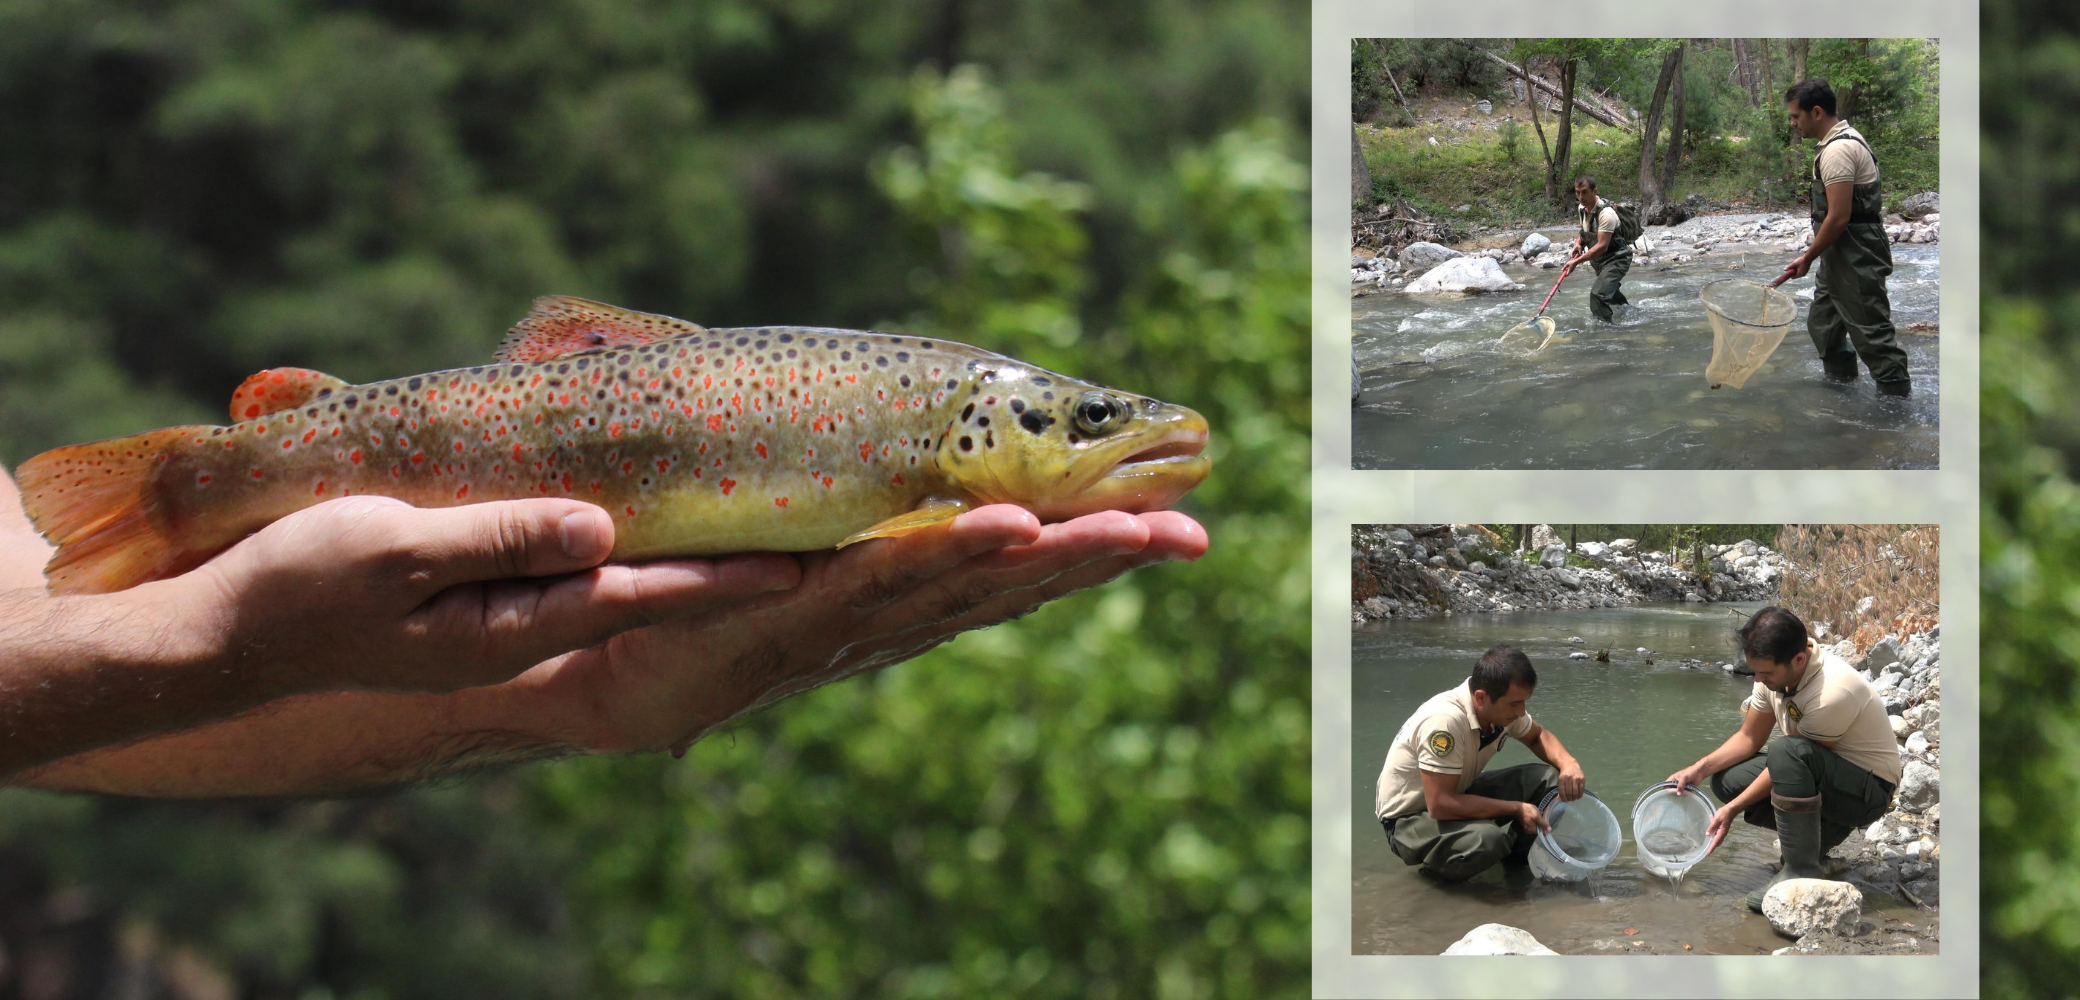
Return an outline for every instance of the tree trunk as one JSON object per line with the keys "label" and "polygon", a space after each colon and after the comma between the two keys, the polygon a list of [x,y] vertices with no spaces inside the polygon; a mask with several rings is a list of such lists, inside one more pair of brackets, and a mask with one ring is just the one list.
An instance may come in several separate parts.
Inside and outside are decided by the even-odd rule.
{"label": "tree trunk", "polygon": [[[1843,119],[1849,119],[1854,113],[1858,88],[1851,82],[1839,88],[1837,92],[1837,116]],[[1858,54],[1860,59],[1867,60],[1869,53],[1869,38],[1858,39]]]}
{"label": "tree trunk", "polygon": [[1545,196],[1549,204],[1557,204],[1557,192],[1554,181],[1553,162],[1552,152],[1547,144],[1538,113],[1539,100],[1536,88],[1531,86],[1527,59],[1526,66],[1519,68],[1519,72],[1526,81],[1526,96],[1532,122],[1541,145],[1541,150],[1546,166]]}
{"label": "tree trunk", "polygon": [[1665,200],[1665,191],[1660,181],[1656,159],[1658,136],[1664,110],[1674,77],[1679,67],[1679,49],[1672,49],[1665,54],[1649,109],[1642,123],[1642,153],[1639,165],[1638,184],[1641,194],[1641,210],[1644,217],[1651,217]]}
{"label": "tree trunk", "polygon": [[[1528,73],[1528,66],[1520,67],[1491,52],[1483,52],[1487,57],[1513,74],[1522,75],[1527,82],[1527,98],[1537,90],[1543,90],[1557,97],[1561,96],[1562,89],[1546,80]],[[1603,123],[1618,128],[1628,128],[1626,120],[1622,115],[1612,109],[1594,104],[1576,94],[1571,102],[1574,107]]]}
{"label": "tree trunk", "polygon": [[1398,102],[1411,127],[1416,123],[1416,119],[1412,111],[1408,106],[1403,93],[1391,71],[1383,62],[1382,69],[1384,74],[1393,88]]}
{"label": "tree trunk", "polygon": [[1751,107],[1759,106],[1758,85],[1758,75],[1753,65],[1753,55],[1752,48],[1747,39],[1735,38],[1731,40],[1735,64],[1734,70],[1736,82],[1749,96]]}
{"label": "tree trunk", "polygon": [[1568,59],[1561,68],[1562,104],[1555,140],[1553,187],[1563,190],[1572,190],[1572,183],[1569,174],[1572,132],[1571,123],[1578,66],[1578,59]]}
{"label": "tree trunk", "polygon": [[1760,46],[1759,61],[1761,72],[1761,86],[1764,101],[1770,102],[1773,107],[1779,96],[1774,87],[1772,68],[1772,57],[1768,38],[1758,40]]}
{"label": "tree trunk", "polygon": [[1364,148],[1358,145],[1358,127],[1354,124],[1350,129],[1350,204],[1357,206],[1368,206],[1373,203],[1373,173],[1364,166]]}
{"label": "tree trunk", "polygon": [[1685,88],[1684,84],[1683,55],[1686,42],[1679,41],[1675,51],[1675,69],[1670,98],[1673,106],[1670,129],[1670,136],[1659,180],[1664,196],[1673,189],[1674,176],[1681,157],[1684,123]]}
{"label": "tree trunk", "polygon": [[1810,39],[1804,38],[1796,38],[1789,42],[1792,59],[1792,84],[1803,82],[1807,79],[1808,58]]}

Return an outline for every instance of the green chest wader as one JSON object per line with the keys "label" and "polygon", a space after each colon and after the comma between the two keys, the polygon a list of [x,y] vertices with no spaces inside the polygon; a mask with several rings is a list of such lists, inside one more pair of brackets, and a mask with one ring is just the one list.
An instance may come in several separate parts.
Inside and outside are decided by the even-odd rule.
{"label": "green chest wader", "polygon": [[[1818,258],[1813,302],[1809,312],[1809,333],[1828,375],[1841,380],[1855,380],[1859,355],[1882,391],[1905,396],[1910,387],[1906,353],[1897,345],[1886,282],[1893,268],[1889,242],[1883,226],[1881,185],[1875,181],[1853,185],[1849,221],[1842,234]],[[1816,236],[1828,212],[1827,192],[1819,173],[1820,152],[1816,152],[1811,177],[1812,219]],[[1854,141],[1869,147],[1857,136],[1843,136],[1832,141]]]}
{"label": "green chest wader", "polygon": [[[1603,255],[1589,260],[1596,276],[1590,292],[1590,307],[1594,318],[1607,323],[1613,320],[1613,307],[1628,303],[1619,285],[1632,264],[1633,254],[1630,245],[1619,246],[1618,236],[1614,231],[1611,238],[1612,246]],[[1578,237],[1585,252],[1594,247],[1598,234],[1595,230],[1594,216],[1583,210],[1578,226]],[[1608,204],[1599,199],[1596,211],[1599,215]]]}

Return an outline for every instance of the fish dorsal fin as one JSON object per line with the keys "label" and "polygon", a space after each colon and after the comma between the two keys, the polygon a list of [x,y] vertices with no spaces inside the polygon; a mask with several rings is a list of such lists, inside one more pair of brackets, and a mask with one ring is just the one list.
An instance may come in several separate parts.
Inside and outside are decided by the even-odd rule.
{"label": "fish dorsal fin", "polygon": [[335,377],[309,369],[284,367],[262,371],[251,376],[234,392],[229,409],[231,419],[235,423],[306,404],[318,396],[321,391],[347,388],[347,383]]}
{"label": "fish dorsal fin", "polygon": [[604,347],[637,346],[685,334],[706,332],[702,326],[664,315],[639,312],[570,296],[546,296],[535,299],[530,314],[510,330],[493,357],[499,362],[537,362]]}

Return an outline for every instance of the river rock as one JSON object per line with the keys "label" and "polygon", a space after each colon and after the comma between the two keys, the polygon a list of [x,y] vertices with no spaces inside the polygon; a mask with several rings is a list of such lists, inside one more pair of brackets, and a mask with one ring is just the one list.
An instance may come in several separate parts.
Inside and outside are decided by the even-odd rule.
{"label": "river rock", "polygon": [[1937,879],[1930,878],[1902,884],[1901,889],[1924,907],[1936,907],[1939,902],[1939,885]]}
{"label": "river rock", "polygon": [[1542,546],[1538,564],[1544,568],[1553,569],[1565,566],[1567,549],[1564,544],[1555,541]]}
{"label": "river rock", "polygon": [[1792,878],[1773,885],[1764,898],[1763,913],[1777,932],[1791,938],[1797,938],[1816,931],[1851,937],[1858,931],[1861,920],[1861,892],[1849,883],[1824,879]]}
{"label": "river rock", "polygon": [[1573,645],[1583,645],[1585,642],[1584,638],[1579,636],[1571,636],[1567,641]]}
{"label": "river rock", "polygon": [[1933,701],[1928,701],[1903,711],[1902,717],[1907,727],[1911,730],[1926,733],[1929,739],[1936,740],[1940,738],[1939,731],[1940,703]]}
{"label": "river rock", "polygon": [[1916,813],[1922,812],[1939,801],[1939,771],[1916,758],[1906,762],[1898,788],[1899,807],[1904,811]]}
{"label": "river rock", "polygon": [[1551,245],[1551,240],[1541,233],[1533,232],[1526,237],[1520,246],[1519,251],[1523,258],[1528,259],[1546,251]]}
{"label": "river rock", "polygon": [[1530,541],[1529,548],[1537,550],[1542,550],[1548,546],[1561,542],[1551,525],[1544,524],[1538,524],[1533,526],[1530,532]]}
{"label": "river rock", "polygon": [[1888,716],[1891,727],[1896,738],[1903,738],[1910,732],[1910,727],[1902,716]]}
{"label": "river rock", "polygon": [[1582,584],[1578,574],[1563,565],[1552,569],[1553,577],[1562,585],[1570,589],[1580,589]]}
{"label": "river rock", "polygon": [[1876,675],[1884,668],[1900,661],[1902,657],[1902,650],[1897,640],[1891,636],[1886,636],[1871,647],[1860,664],[1855,664],[1861,670]]}
{"label": "river rock", "polygon": [[1928,738],[1924,732],[1915,731],[1905,741],[1904,746],[1909,754],[1920,755],[1928,749]]}
{"label": "river rock", "polygon": [[1588,660],[1592,657],[1584,651],[1577,650],[1569,653],[1569,660]]}
{"label": "river rock", "polygon": [[1939,212],[1939,196],[1937,192],[1930,191],[1909,196],[1903,201],[1902,214],[1908,219],[1919,220],[1930,214]]}
{"label": "river rock", "polygon": [[1492,113],[1492,103],[1486,99],[1482,99],[1475,102],[1475,108],[1481,115],[1488,115]]}
{"label": "river rock", "polygon": [[1416,242],[1401,250],[1397,256],[1398,262],[1411,275],[1421,274],[1448,260],[1464,256],[1461,252],[1430,242]]}
{"label": "river rock", "polygon": [[1518,928],[1498,923],[1487,923],[1472,929],[1441,953],[1447,955],[1553,955],[1558,954],[1546,947],[1528,932]]}
{"label": "river rock", "polygon": [[1405,285],[1404,292],[1412,295],[1477,292],[1521,291],[1525,286],[1511,280],[1496,261],[1487,257],[1461,257],[1447,260]]}

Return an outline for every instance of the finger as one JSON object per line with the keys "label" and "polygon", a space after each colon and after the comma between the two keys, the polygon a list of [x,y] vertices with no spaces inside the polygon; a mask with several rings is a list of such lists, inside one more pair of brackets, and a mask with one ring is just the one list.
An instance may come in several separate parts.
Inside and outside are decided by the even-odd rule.
{"label": "finger", "polygon": [[862,610],[877,610],[968,560],[1010,546],[1027,544],[1041,536],[1043,529],[1036,515],[1012,505],[991,505],[963,513],[946,526],[888,539],[879,539],[816,560],[815,583],[840,589],[843,600]]}
{"label": "finger", "polygon": [[789,556],[767,553],[708,560],[676,560],[645,564],[605,566],[549,584],[515,581],[450,588],[414,614],[422,627],[470,652],[468,656],[499,663],[486,672],[515,671],[566,652],[591,647],[632,629],[717,610],[766,594],[795,587],[800,581],[800,563]]}
{"label": "finger", "polygon": [[398,542],[410,565],[409,581],[433,593],[466,582],[559,575],[590,568],[605,560],[616,542],[613,522],[602,509],[582,501],[543,498],[481,503],[448,508],[401,511]]}

